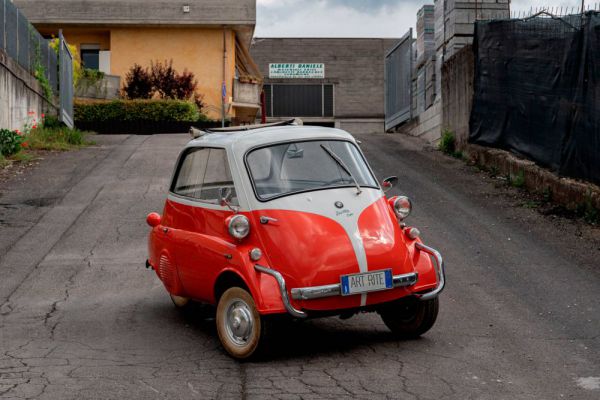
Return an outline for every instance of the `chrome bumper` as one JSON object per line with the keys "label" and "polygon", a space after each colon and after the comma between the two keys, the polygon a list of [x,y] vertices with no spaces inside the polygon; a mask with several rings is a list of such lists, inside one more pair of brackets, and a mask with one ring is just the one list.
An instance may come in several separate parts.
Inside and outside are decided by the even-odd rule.
{"label": "chrome bumper", "polygon": [[418,294],[416,295],[419,299],[424,301],[432,299],[438,296],[443,289],[445,285],[445,277],[444,264],[443,259],[440,253],[436,250],[419,242],[415,243],[415,247],[419,250],[428,254],[434,258],[435,264],[436,274],[438,283],[435,289],[429,292],[422,294]]}
{"label": "chrome bumper", "polygon": [[[441,254],[436,250],[421,243],[416,242],[415,248],[432,256],[435,262],[435,267],[438,284],[432,291],[422,294],[415,294],[415,296],[421,300],[429,300],[438,296],[445,286],[445,276],[443,260]],[[341,295],[341,284],[337,283],[335,284],[291,289],[291,295],[294,300],[308,300]],[[290,301],[288,294],[285,280],[281,274],[277,271],[257,264],[255,268],[256,271],[270,275],[274,277],[278,284],[284,306],[288,313],[294,317],[299,318],[306,318],[307,314],[293,307]],[[393,276],[393,288],[411,286],[417,283],[418,277],[417,272],[398,275]]]}
{"label": "chrome bumper", "polygon": [[292,305],[289,299],[286,286],[285,280],[279,272],[274,270],[257,264],[255,265],[255,269],[260,272],[273,276],[276,280],[279,286],[280,291],[283,303],[288,313],[294,317],[299,318],[306,318],[307,314],[302,311],[295,309]]}
{"label": "chrome bumper", "polygon": [[[307,300],[333,296],[337,296],[341,295],[341,283],[326,285],[291,289],[291,295],[294,300]],[[418,274],[413,272],[411,273],[393,276],[393,287],[395,288],[409,286],[413,285],[417,282]]]}

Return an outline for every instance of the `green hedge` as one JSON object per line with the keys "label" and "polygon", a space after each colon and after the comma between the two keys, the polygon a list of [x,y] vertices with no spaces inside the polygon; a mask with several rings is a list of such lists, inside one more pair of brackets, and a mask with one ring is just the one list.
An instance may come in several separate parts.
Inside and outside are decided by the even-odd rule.
{"label": "green hedge", "polygon": [[194,122],[200,120],[201,116],[196,105],[191,102],[180,100],[164,100],[124,100],[102,101],[76,101],[74,105],[74,116],[76,122],[97,122],[120,121],[187,121]]}

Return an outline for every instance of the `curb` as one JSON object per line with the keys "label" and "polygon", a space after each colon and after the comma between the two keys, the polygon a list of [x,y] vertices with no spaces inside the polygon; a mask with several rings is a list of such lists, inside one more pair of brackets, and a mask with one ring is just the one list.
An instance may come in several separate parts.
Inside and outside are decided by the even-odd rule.
{"label": "curb", "polygon": [[524,179],[524,187],[533,192],[542,193],[550,191],[552,195],[552,201],[564,206],[568,209],[574,210],[583,205],[589,205],[600,210],[600,187],[595,184],[570,178],[560,177],[548,170],[537,165],[532,161],[520,158],[507,151],[488,148],[473,144],[467,144],[465,149],[470,159],[480,166],[497,169],[498,174],[516,176],[522,172]]}

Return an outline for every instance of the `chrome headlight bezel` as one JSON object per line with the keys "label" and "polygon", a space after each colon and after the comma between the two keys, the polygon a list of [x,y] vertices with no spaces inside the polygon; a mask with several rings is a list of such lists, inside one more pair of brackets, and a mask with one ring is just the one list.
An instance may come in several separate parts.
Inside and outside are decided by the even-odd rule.
{"label": "chrome headlight bezel", "polygon": [[229,234],[233,237],[237,239],[242,239],[248,236],[250,232],[250,223],[248,218],[243,215],[240,214],[229,217],[227,226]]}
{"label": "chrome headlight bezel", "polygon": [[395,213],[399,220],[403,220],[407,218],[410,214],[412,210],[412,204],[409,198],[405,196],[397,196],[393,202],[393,209]]}

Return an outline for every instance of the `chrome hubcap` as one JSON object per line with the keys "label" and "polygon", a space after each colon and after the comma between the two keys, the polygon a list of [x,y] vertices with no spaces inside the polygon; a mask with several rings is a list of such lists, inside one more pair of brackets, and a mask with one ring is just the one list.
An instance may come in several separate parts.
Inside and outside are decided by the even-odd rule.
{"label": "chrome hubcap", "polygon": [[228,307],[225,322],[226,331],[227,335],[232,342],[240,346],[246,345],[252,334],[254,325],[253,317],[249,306],[243,301],[239,299],[235,299]]}

